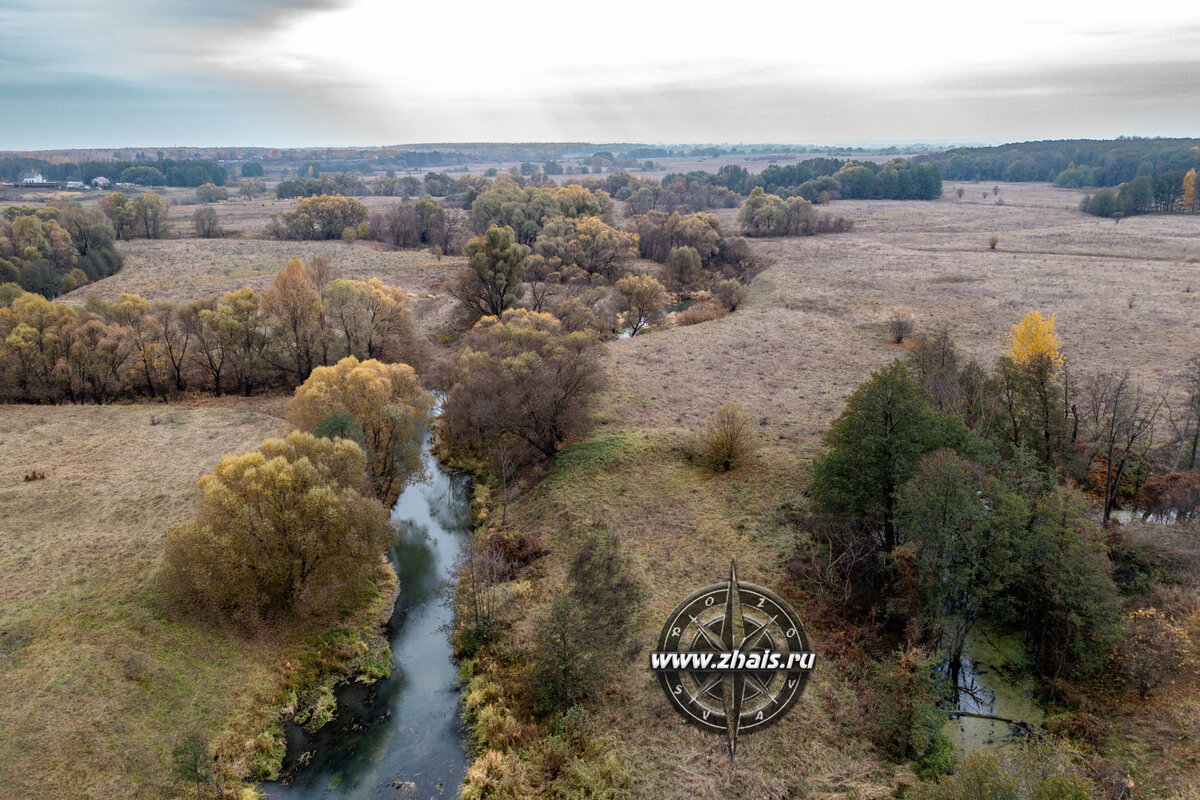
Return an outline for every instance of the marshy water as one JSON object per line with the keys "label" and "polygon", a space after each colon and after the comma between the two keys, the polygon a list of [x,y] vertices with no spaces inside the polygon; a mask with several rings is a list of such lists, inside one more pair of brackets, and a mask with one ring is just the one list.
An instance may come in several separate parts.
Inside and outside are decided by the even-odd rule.
{"label": "marshy water", "polygon": [[425,479],[408,487],[398,498],[391,515],[401,530],[390,556],[400,578],[401,591],[389,625],[393,664],[391,676],[369,687],[353,682],[337,690],[339,714],[312,737],[296,726],[287,726],[288,752],[284,769],[293,775],[289,783],[263,787],[271,800],[312,800],[318,798],[349,800],[456,797],[467,766],[458,707],[459,697],[449,635],[452,610],[444,599],[443,585],[451,578],[453,565],[470,533],[469,480],[442,470],[426,441],[423,452]]}
{"label": "marshy water", "polygon": [[[957,711],[992,714],[1037,725],[1044,719],[1044,713],[1034,700],[1034,680],[1027,676],[1018,676],[1018,671],[1008,668],[1015,655],[1021,652],[1020,642],[1015,639],[981,627],[968,636],[959,668]],[[968,754],[1010,736],[1012,729],[1008,723],[985,719],[962,717],[949,719],[942,730],[960,754]]]}

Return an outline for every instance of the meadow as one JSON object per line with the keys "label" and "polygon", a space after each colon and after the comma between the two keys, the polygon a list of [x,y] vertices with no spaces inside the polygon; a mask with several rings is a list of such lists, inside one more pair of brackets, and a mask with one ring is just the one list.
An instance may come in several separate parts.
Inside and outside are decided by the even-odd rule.
{"label": "meadow", "polygon": [[[284,428],[281,418],[253,408],[202,403],[97,407],[4,406],[0,411],[0,614],[0,727],[0,797],[159,798],[172,796],[179,788],[170,774],[170,752],[190,730],[227,736],[263,724],[253,716],[278,687],[280,649],[288,653],[287,637],[244,638],[218,626],[198,625],[170,614],[155,583],[165,530],[191,518],[198,496],[196,481],[227,454],[247,451]],[[45,478],[25,481],[35,471]]]}
{"label": "meadow", "polygon": [[[694,326],[667,326],[603,345],[608,386],[597,407],[598,429],[564,449],[541,482],[527,485],[508,511],[509,527],[530,534],[550,550],[503,610],[514,652],[532,645],[534,611],[562,586],[579,531],[602,525],[620,538],[647,593],[633,620],[640,641],[652,642],[669,610],[694,588],[721,580],[733,555],[745,580],[782,586],[792,543],[779,514],[803,490],[805,465],[852,390],[875,370],[907,352],[887,339],[885,320],[897,308],[911,309],[919,332],[948,327],[966,357],[989,368],[1004,348],[1003,335],[1030,309],[1054,314],[1073,374],[1128,369],[1150,389],[1178,396],[1177,374],[1200,345],[1200,240],[1196,216],[1141,216],[1115,222],[1079,213],[1080,192],[1039,184],[947,184],[941,201],[836,201],[826,210],[856,220],[852,233],[750,242],[764,269],[750,285],[747,303],[728,316]],[[276,685],[274,641],[232,640],[215,630],[182,624],[161,613],[153,581],[165,528],[187,519],[195,501],[195,480],[225,454],[247,450],[282,429],[280,398],[103,407],[0,407],[0,663],[0,725],[15,734],[0,738],[0,788],[0,796],[30,796],[31,780],[55,797],[87,787],[91,797],[165,797],[172,791],[162,763],[174,737],[187,728],[242,731],[249,710]],[[663,704],[658,686],[639,655],[630,658],[593,712],[629,782],[631,797],[883,797],[900,778],[871,744],[862,726],[863,701],[845,675],[820,670],[795,711],[780,725],[746,740],[732,768],[720,740],[689,728]],[[387,252],[368,242],[280,242],[259,237],[269,209],[286,210],[292,201],[235,201],[217,205],[228,238],[121,242],[122,272],[65,296],[68,303],[134,291],[152,300],[178,300],[250,286],[261,290],[292,256],[328,258],[349,278],[379,277],[412,293],[419,326],[431,338],[447,328],[453,308],[443,284],[463,262],[422,252]],[[1111,755],[1135,767],[1147,797],[1193,798],[1200,789],[1200,716],[1187,686],[1141,705],[1123,696],[1105,712],[1122,719],[1129,735],[1111,743]],[[723,476],[705,474],[694,458],[694,434],[727,401],[749,413],[763,447],[748,467]],[[179,234],[192,207],[177,206],[171,212]],[[728,230],[736,229],[736,210],[717,213]],[[36,468],[46,480],[23,481]]]}

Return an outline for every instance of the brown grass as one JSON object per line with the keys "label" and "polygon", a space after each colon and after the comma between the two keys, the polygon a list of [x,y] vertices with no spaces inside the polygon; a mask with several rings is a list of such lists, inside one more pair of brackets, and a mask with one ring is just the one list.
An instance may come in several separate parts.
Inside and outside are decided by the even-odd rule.
{"label": "brown grass", "polygon": [[829,669],[819,670],[794,711],[779,724],[740,742],[736,767],[731,770],[724,740],[691,727],[669,709],[655,677],[645,666],[646,653],[672,608],[692,591],[727,577],[729,557],[736,556],[741,579],[769,586],[777,584],[790,545],[771,522],[779,499],[795,491],[796,459],[756,460],[736,471],[715,475],[691,460],[691,437],[640,431],[600,431],[561,452],[546,481],[508,510],[511,527],[538,537],[551,548],[532,583],[505,615],[521,648],[532,648],[537,604],[561,591],[568,566],[583,531],[601,525],[616,535],[631,554],[646,598],[633,619],[634,636],[643,649],[632,657],[620,659],[604,700],[591,706],[599,730],[610,736],[620,762],[629,764],[634,787],[628,796],[662,798],[743,798],[808,796],[890,784],[891,772],[857,730],[858,701],[844,677]]}
{"label": "brown grass", "polygon": [[[731,401],[768,419],[767,436],[789,445],[813,446],[856,384],[899,354],[880,335],[889,310],[898,303],[913,309],[918,331],[946,323],[967,357],[989,367],[1003,349],[1002,335],[1030,309],[1056,313],[1058,330],[1077,375],[1096,369],[1129,369],[1155,389],[1197,352],[1200,332],[1200,219],[1193,216],[1143,216],[1115,223],[1077,212],[1079,193],[1042,184],[1004,184],[1001,195],[1006,205],[977,201],[836,201],[832,211],[857,220],[853,233],[815,237],[753,240],[752,248],[771,265],[750,286],[749,299],[735,314],[697,326],[678,327],[607,344],[612,387],[612,420],[639,427],[694,430],[723,403]],[[993,252],[980,245],[993,230],[1002,236],[1005,250]],[[733,212],[720,212],[728,228],[736,226]],[[1134,310],[1125,302],[1130,293],[1138,296]]]}
{"label": "brown grass", "polygon": [[440,261],[425,251],[387,251],[370,241],[349,244],[338,241],[309,242],[230,238],[222,239],[195,239],[135,240],[118,244],[126,262],[119,273],[61,297],[65,303],[82,304],[90,294],[111,302],[125,292],[137,293],[153,301],[168,300],[177,302],[234,290],[246,286],[262,291],[293,256],[308,262],[319,256],[329,259],[337,268],[339,277],[361,280],[380,278],[385,284],[403,287],[413,297],[414,311],[424,330],[431,332],[447,325],[452,311],[448,296],[441,292],[441,283],[462,268],[462,258],[444,257]]}
{"label": "brown grass", "polygon": [[[99,407],[0,407],[0,652],[0,797],[159,798],[176,796],[178,789],[169,777],[171,748],[192,728],[214,738],[246,727],[252,707],[277,688],[276,661],[288,655],[287,644],[265,637],[255,640],[169,615],[154,583],[164,530],[190,517],[197,494],[195,482],[225,454],[246,451],[283,429],[282,419],[249,408],[147,405]],[[36,468],[46,479],[24,483],[23,474]]]}

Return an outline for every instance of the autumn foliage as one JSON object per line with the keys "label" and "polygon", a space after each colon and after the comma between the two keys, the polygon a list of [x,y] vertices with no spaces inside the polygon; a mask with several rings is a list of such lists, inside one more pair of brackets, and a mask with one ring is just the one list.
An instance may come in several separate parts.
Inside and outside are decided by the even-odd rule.
{"label": "autumn foliage", "polygon": [[225,615],[249,621],[294,613],[314,613],[336,609],[346,596],[383,570],[383,554],[393,533],[384,507],[371,496],[365,472],[366,457],[357,444],[343,439],[329,440],[294,431],[285,439],[268,439],[257,451],[223,459],[213,472],[200,480],[201,509],[194,523],[170,530],[166,538],[161,581],[165,589],[182,602]]}
{"label": "autumn foliage", "polygon": [[725,472],[733,470],[746,461],[756,449],[756,440],[747,416],[736,404],[726,403],[708,421],[700,434],[701,460],[706,467],[715,472]]}
{"label": "autumn foliage", "polygon": [[531,461],[552,457],[567,439],[582,433],[589,424],[591,403],[602,382],[602,373],[595,354],[595,339],[587,333],[565,331],[560,321],[550,314],[511,308],[501,316],[484,316],[466,336],[466,348],[457,362],[438,426],[442,437],[457,454],[485,460],[503,437],[520,449],[522,461]]}
{"label": "autumn foliage", "polygon": [[350,355],[331,367],[319,367],[298,387],[288,406],[289,421],[302,430],[315,432],[324,419],[336,414],[347,414],[360,429],[362,443],[367,455],[367,464],[376,492],[382,497],[390,497],[399,492],[420,469],[420,448],[429,424],[433,397],[422,388],[414,370],[406,364],[385,364],[376,360],[361,361]]}
{"label": "autumn foliage", "polygon": [[1018,368],[1032,368],[1047,369],[1053,376],[1064,363],[1061,347],[1061,342],[1056,332],[1054,315],[1044,316],[1038,311],[1031,311],[1010,332],[1007,340],[1008,348],[1008,356]]}
{"label": "autumn foliage", "polygon": [[329,265],[319,258],[306,265],[294,258],[262,294],[247,288],[181,303],[151,302],[135,294],[123,294],[115,304],[91,297],[82,308],[54,303],[38,295],[0,284],[0,400],[41,403],[86,402],[107,403],[119,398],[143,396],[161,400],[183,391],[204,389],[218,395],[231,390],[247,395],[270,386],[293,386],[303,381],[315,366],[328,365],[345,356],[420,364],[422,351],[407,293],[374,279],[366,282],[334,279]]}

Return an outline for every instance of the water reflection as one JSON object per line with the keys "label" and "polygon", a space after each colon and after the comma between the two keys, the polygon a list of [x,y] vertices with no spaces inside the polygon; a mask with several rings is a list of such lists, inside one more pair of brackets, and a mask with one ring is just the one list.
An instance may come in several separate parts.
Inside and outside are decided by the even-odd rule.
{"label": "water reflection", "polygon": [[295,768],[306,753],[315,753],[305,766],[298,768],[290,785],[272,784],[264,787],[271,800],[307,800],[315,798],[361,799],[413,797],[454,797],[465,773],[467,760],[463,746],[455,668],[447,633],[452,613],[440,590],[470,529],[469,481],[443,471],[425,446],[423,479],[402,492],[391,514],[400,531],[389,554],[400,578],[401,592],[390,622],[393,663],[392,675],[370,687],[355,683],[338,690],[340,715],[312,737],[296,726],[288,726],[289,753],[284,768]]}

